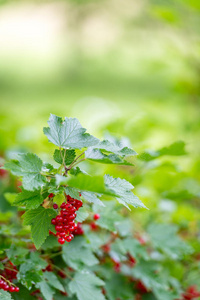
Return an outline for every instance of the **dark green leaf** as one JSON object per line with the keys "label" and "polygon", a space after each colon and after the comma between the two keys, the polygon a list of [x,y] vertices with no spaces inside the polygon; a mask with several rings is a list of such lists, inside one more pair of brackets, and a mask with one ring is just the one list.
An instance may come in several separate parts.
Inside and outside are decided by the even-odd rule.
{"label": "dark green leaf", "polygon": [[55,217],[56,216],[56,212],[52,209],[46,209],[40,206],[36,209],[27,211],[24,215],[24,225],[31,225],[31,231],[33,240],[35,245],[37,249],[42,245],[46,238],[49,234],[49,230],[50,230],[52,226],[51,223],[51,219]]}
{"label": "dark green leaf", "polygon": [[22,192],[18,194],[14,202],[13,201],[13,205],[20,206],[26,206],[26,209],[34,209],[38,207],[43,201],[42,194],[41,196],[41,191],[39,190],[34,191],[30,191],[22,190]]}
{"label": "dark green leaf", "polygon": [[70,165],[74,160],[76,156],[75,150],[71,149],[73,150],[65,150],[67,149],[60,150],[56,149],[54,153],[53,157],[56,162],[60,164],[63,164],[63,159],[65,163],[65,165]]}

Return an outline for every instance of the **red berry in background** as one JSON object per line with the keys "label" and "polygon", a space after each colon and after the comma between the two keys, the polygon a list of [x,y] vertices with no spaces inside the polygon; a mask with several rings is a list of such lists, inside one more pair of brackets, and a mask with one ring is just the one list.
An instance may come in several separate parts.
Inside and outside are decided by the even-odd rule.
{"label": "red berry in background", "polygon": [[53,208],[56,209],[58,208],[58,205],[57,204],[53,204]]}
{"label": "red berry in background", "polygon": [[67,277],[65,273],[62,271],[58,271],[58,275],[62,278],[65,279]]}
{"label": "red berry in background", "polygon": [[50,199],[54,197],[54,194],[52,193],[50,193],[48,197],[50,198]]}
{"label": "red berry in background", "polygon": [[112,259],[112,260],[114,264],[114,269],[116,273],[119,273],[121,268],[121,266],[120,262],[119,262],[114,259]]}
{"label": "red berry in background", "polygon": [[95,214],[93,217],[94,220],[97,220],[101,217],[100,216],[99,214]]}
{"label": "red berry in background", "polygon": [[61,236],[58,240],[58,243],[62,245],[63,244],[65,243],[65,239],[62,237]]}
{"label": "red berry in background", "polygon": [[142,281],[138,281],[136,284],[136,289],[142,294],[148,293],[148,289],[146,287],[143,283]]}
{"label": "red berry in background", "polygon": [[128,253],[128,258],[130,266],[133,267],[136,263],[136,259]]}
{"label": "red berry in background", "polygon": [[190,300],[200,297],[200,292],[198,292],[197,288],[194,284],[193,286],[188,287],[184,294],[183,295],[183,299],[186,300]]}
{"label": "red berry in background", "polygon": [[102,248],[103,252],[108,253],[109,253],[111,249],[109,244],[106,244],[102,246]]}
{"label": "red berry in background", "polygon": [[98,226],[95,222],[91,222],[90,225],[91,230],[94,231],[98,230]]}

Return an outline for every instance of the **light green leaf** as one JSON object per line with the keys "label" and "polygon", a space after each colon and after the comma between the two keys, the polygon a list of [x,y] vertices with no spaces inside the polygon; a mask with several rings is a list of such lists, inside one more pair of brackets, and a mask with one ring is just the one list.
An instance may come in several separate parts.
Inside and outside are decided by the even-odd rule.
{"label": "light green leaf", "polygon": [[69,287],[70,291],[77,296],[78,300],[105,300],[105,299],[104,295],[103,295],[100,287],[104,285],[104,282],[92,273],[81,271],[83,272],[78,272],[76,273],[74,279],[73,277],[73,281],[70,282]]}
{"label": "light green leaf", "polygon": [[46,209],[40,206],[36,209],[27,211],[24,215],[24,225],[31,225],[31,231],[33,240],[35,245],[37,249],[40,248],[40,247],[45,240],[48,235],[49,235],[49,231],[52,227],[51,223],[51,219],[55,217],[56,216],[56,212],[52,209]]}
{"label": "light green leaf", "polygon": [[189,254],[193,252],[191,247],[186,243],[182,240],[180,238],[177,234],[178,229],[176,226],[165,224],[151,224],[148,228],[148,232],[151,238],[151,240],[155,248],[159,249],[167,255],[172,259],[181,259],[185,254]]}
{"label": "light green leaf", "polygon": [[77,236],[73,241],[67,244],[65,243],[63,246],[63,256],[62,254],[63,259],[66,263],[68,265],[74,269],[76,270],[81,268],[85,266],[92,266],[98,263],[97,259],[92,252],[90,248],[90,244],[88,243],[87,245],[85,238]]}
{"label": "light green leaf", "polygon": [[14,200],[15,202],[16,196],[19,194],[15,193],[5,193],[4,196],[7,201],[11,204],[13,204]]}
{"label": "light green leaf", "polygon": [[104,204],[98,197],[102,195],[101,194],[97,194],[93,192],[81,191],[81,194],[84,199],[89,202],[92,203],[102,206],[106,206]]}
{"label": "light green leaf", "polygon": [[57,289],[64,292],[65,291],[62,285],[55,274],[52,272],[44,272],[43,274],[44,278],[48,281],[48,284],[55,288],[56,289]]}
{"label": "light green leaf", "polygon": [[0,290],[0,300],[13,300],[13,297],[12,299],[11,294],[1,289]]}
{"label": "light green leaf", "polygon": [[52,300],[53,298],[53,294],[54,296],[55,291],[46,281],[42,281],[42,282],[37,283],[36,287],[40,289],[42,294],[43,294],[44,298],[44,299],[48,300]]}
{"label": "light green leaf", "polygon": [[123,147],[125,146],[119,143],[118,145],[116,142],[112,142],[108,140],[104,140],[99,143],[100,144],[95,145],[95,147],[93,148],[104,150],[108,152],[113,153],[115,154],[123,157],[128,156],[132,156],[138,154],[135,151],[127,147]]}
{"label": "light green leaf", "polygon": [[175,156],[179,156],[187,154],[186,150],[185,149],[185,143],[182,141],[178,141],[174,143],[167,147],[164,147],[156,151],[152,150],[147,150],[139,155],[138,158],[141,160],[146,161],[150,161],[154,159],[158,158],[165,155]]}
{"label": "light green leaf", "polygon": [[77,222],[81,222],[81,223],[86,220],[89,215],[87,211],[86,212],[84,207],[81,207],[77,212],[76,220]]}
{"label": "light green leaf", "polygon": [[113,153],[111,154],[104,154],[102,150],[98,149],[90,148],[85,152],[85,157],[90,160],[101,163],[108,164],[128,165],[133,165],[122,158],[120,156]]}
{"label": "light green leaf", "polygon": [[13,205],[20,206],[26,206],[26,209],[34,209],[38,207],[43,201],[42,194],[41,196],[41,191],[39,190],[34,191],[30,191],[22,190],[22,192],[18,194],[14,202],[13,201]]}
{"label": "light green leaf", "polygon": [[33,190],[38,189],[43,186],[46,181],[46,178],[42,175],[40,173],[42,169],[43,163],[41,159],[36,155],[32,153],[27,153],[25,154],[20,154],[18,155],[19,159],[18,161],[11,161],[5,164],[5,168],[11,171],[14,175],[21,176],[22,176],[22,181],[24,189],[32,191]]}
{"label": "light green leaf", "polygon": [[128,203],[129,204],[137,208],[138,207],[146,208],[146,206],[141,202],[139,198],[132,193],[131,190],[134,188],[131,183],[130,183],[124,179],[117,178],[113,178],[113,177],[109,175],[105,175],[104,177],[105,183],[106,188],[115,195],[118,202],[124,205],[129,209]]}
{"label": "light green leaf", "polygon": [[65,200],[65,196],[62,192],[61,194],[58,194],[54,196],[53,201],[54,203],[58,204],[59,207]]}
{"label": "light green leaf", "polygon": [[61,150],[56,149],[54,153],[53,157],[56,162],[60,164],[63,164],[63,160],[64,158],[65,165],[70,165],[74,160],[76,156],[75,150],[74,149],[70,150],[68,150],[64,149],[60,151]]}
{"label": "light green leaf", "polygon": [[78,195],[80,195],[80,191],[78,191],[78,189],[71,187],[66,187],[65,190],[66,195],[68,195],[73,198],[76,199],[81,200],[81,197]]}
{"label": "light green leaf", "polygon": [[78,120],[75,118],[65,118],[63,122],[62,118],[61,118],[51,114],[48,122],[49,126],[43,129],[45,135],[48,137],[49,141],[58,146],[62,148],[80,149],[86,147],[92,146],[98,143],[100,141],[99,140],[85,132],[86,132],[86,129],[82,127]]}

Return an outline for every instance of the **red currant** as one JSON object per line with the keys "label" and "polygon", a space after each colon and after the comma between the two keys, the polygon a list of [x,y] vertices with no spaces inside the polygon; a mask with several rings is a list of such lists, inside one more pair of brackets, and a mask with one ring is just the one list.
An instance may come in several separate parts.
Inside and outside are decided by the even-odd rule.
{"label": "red currant", "polygon": [[93,217],[94,220],[97,220],[101,217],[100,216],[99,214],[95,214]]}
{"label": "red currant", "polygon": [[55,225],[57,224],[57,222],[55,218],[54,217],[51,221],[52,224]]}
{"label": "red currant", "polygon": [[20,288],[19,290],[19,287],[15,287],[15,292],[19,292]]}
{"label": "red currant", "polygon": [[53,208],[56,209],[58,208],[58,205],[57,204],[53,204]]}
{"label": "red currant", "polygon": [[52,194],[51,192],[48,197],[51,198],[55,197],[54,196],[53,192]]}
{"label": "red currant", "polygon": [[61,231],[63,228],[63,226],[61,225],[56,225],[55,228],[56,231]]}
{"label": "red currant", "polygon": [[15,287],[14,286],[10,286],[9,289],[10,292],[15,292]]}
{"label": "red currant", "polygon": [[65,239],[62,237],[61,236],[58,240],[58,243],[62,245],[63,244],[65,243]]}

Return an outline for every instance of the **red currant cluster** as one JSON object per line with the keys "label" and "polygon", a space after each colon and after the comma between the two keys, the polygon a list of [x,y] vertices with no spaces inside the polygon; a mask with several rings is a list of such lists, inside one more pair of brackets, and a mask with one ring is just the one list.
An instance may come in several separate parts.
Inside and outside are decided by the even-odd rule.
{"label": "red currant cluster", "polygon": [[13,286],[13,284],[11,283],[2,276],[0,276],[0,289],[3,289],[4,291],[15,292],[19,292],[19,287]]}
{"label": "red currant cluster", "polygon": [[[75,236],[71,233],[76,230],[80,231],[80,227],[78,230],[78,226],[74,221],[76,217],[76,210],[77,212],[81,206],[82,208],[82,201],[72,198],[68,195],[66,198],[67,202],[63,202],[60,207],[60,213],[54,218],[51,221],[52,224],[55,225],[55,230],[57,231],[56,236],[59,236],[58,241],[61,245],[65,243],[65,241],[70,242],[74,237]],[[55,210],[56,209],[58,208],[57,204],[54,204],[53,206]]]}

